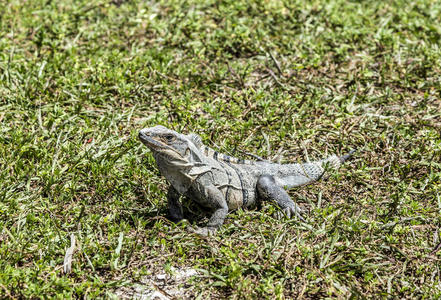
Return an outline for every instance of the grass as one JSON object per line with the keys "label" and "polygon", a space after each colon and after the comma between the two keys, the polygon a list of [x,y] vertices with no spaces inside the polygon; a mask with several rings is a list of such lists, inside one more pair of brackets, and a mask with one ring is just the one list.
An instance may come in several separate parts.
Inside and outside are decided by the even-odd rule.
{"label": "grass", "polygon": [[[441,3],[429,0],[361,1],[155,1],[41,1],[10,0],[0,3],[0,296],[14,298],[110,297],[115,288],[137,282],[144,276],[171,270],[171,266],[197,268],[200,273],[185,286],[185,297],[239,298],[394,297],[441,298],[440,269],[441,175]],[[326,181],[289,192],[306,211],[307,224],[271,217],[278,208],[272,203],[263,203],[261,209],[231,213],[221,231],[214,237],[200,238],[166,220],[166,183],[159,173],[150,152],[136,139],[139,128],[162,124],[179,131],[199,133],[206,144],[241,157],[240,150],[272,159],[283,153],[283,161],[303,161],[358,148],[356,158]],[[70,274],[63,274],[63,261],[73,233],[77,241]],[[207,218],[198,217],[193,222],[202,225]],[[198,211],[188,204],[189,212],[198,215]]]}

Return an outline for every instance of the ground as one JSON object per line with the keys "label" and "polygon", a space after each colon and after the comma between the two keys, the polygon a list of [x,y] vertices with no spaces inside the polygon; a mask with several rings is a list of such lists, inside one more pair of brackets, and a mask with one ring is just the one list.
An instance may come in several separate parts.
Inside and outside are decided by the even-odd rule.
{"label": "ground", "polygon": [[[195,270],[177,289],[183,292],[175,297],[232,298],[403,297],[441,297],[440,271],[441,173],[441,2],[428,0],[364,1],[321,0],[259,1],[146,1],[136,0],[30,1],[10,0],[0,3],[0,298],[77,297],[117,297],[122,290],[133,296],[146,277],[173,276],[175,270]],[[231,212],[217,236],[203,238],[188,233],[185,224],[175,225],[166,218],[166,183],[158,172],[151,154],[137,139],[138,130],[160,124],[184,133],[197,132],[206,144],[223,152],[246,158],[242,152],[250,152],[272,160],[299,162],[357,149],[355,159],[320,183],[289,192],[305,212],[307,223],[273,217],[279,209],[272,203],[263,203],[261,208]],[[202,211],[186,200],[186,213],[193,224],[203,225],[207,217],[198,217]],[[70,271],[65,273],[63,264],[73,236],[75,240]]]}

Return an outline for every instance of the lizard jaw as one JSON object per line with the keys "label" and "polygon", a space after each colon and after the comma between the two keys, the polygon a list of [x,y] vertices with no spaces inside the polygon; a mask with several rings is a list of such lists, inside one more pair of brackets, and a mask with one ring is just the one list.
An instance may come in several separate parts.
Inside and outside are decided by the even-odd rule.
{"label": "lizard jaw", "polygon": [[[187,161],[183,159],[183,158],[176,150],[169,146],[151,137],[150,133],[146,132],[144,128],[143,130],[140,130],[138,136],[142,143],[144,144],[150,149],[160,155],[163,156],[167,157],[167,160],[171,161],[180,162],[185,161],[183,162],[187,163]],[[187,165],[182,165],[185,166]]]}
{"label": "lizard jaw", "polygon": [[148,147],[152,149],[162,149],[166,148],[163,144],[155,140],[147,135],[141,131],[140,131],[138,136],[142,143]]}
{"label": "lizard jaw", "polygon": [[143,143],[148,147],[153,150],[157,150],[171,148],[161,143],[154,139],[147,133],[142,130],[141,129],[138,136],[142,143]]}

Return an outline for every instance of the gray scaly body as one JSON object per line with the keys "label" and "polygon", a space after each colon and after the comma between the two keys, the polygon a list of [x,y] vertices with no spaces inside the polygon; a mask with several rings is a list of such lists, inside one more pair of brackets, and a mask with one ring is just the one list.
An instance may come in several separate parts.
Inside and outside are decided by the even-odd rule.
{"label": "gray scaly body", "polygon": [[296,216],[303,220],[300,209],[289,196],[283,188],[291,188],[311,183],[320,179],[324,173],[326,166],[336,169],[351,156],[353,150],[347,155],[340,157],[334,155],[319,161],[300,164],[278,164],[265,161],[252,161],[239,159],[219,153],[202,144],[200,137],[194,134],[184,135],[161,126],[142,129],[139,133],[140,140],[151,149],[158,166],[159,170],[171,185],[167,194],[169,211],[171,218],[176,221],[183,219],[182,207],[179,198],[184,195],[213,210],[213,214],[210,219],[206,228],[200,228],[195,232],[206,235],[213,232],[223,224],[228,211],[243,207],[253,206],[260,199],[275,200],[288,217]]}

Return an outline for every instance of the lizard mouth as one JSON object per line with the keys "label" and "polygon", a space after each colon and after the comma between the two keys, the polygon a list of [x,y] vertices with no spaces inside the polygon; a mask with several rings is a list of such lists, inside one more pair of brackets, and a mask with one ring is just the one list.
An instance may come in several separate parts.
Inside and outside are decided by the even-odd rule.
{"label": "lizard mouth", "polygon": [[138,136],[141,141],[148,147],[152,149],[158,150],[162,149],[166,149],[171,148],[166,145],[156,140],[149,135],[142,131],[140,131]]}
{"label": "lizard mouth", "polygon": [[184,159],[181,154],[172,147],[162,142],[155,139],[150,133],[145,131],[146,130],[141,130],[138,136],[142,143],[146,145],[150,150],[163,157],[168,161],[173,162],[174,165],[178,166],[178,163],[182,165],[183,163],[187,164],[187,160]]}
{"label": "lizard mouth", "polygon": [[142,143],[152,150],[162,154],[164,155],[168,155],[172,157],[175,157],[176,155],[181,156],[174,148],[164,143],[153,138],[150,134],[146,133],[141,130],[138,136]]}

